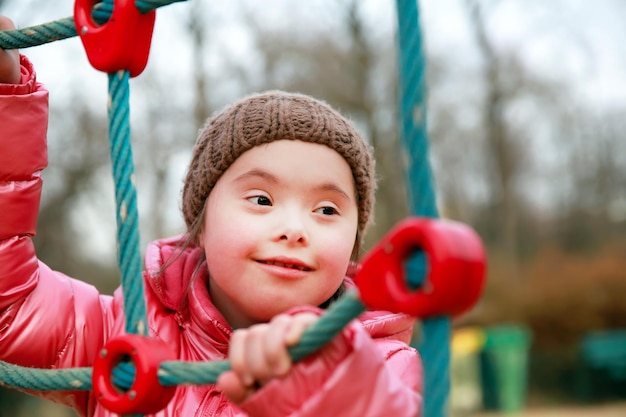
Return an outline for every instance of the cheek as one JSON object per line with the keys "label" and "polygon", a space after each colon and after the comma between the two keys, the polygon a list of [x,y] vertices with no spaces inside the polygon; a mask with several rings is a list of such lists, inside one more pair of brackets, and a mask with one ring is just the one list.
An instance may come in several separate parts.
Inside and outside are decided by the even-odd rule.
{"label": "cheek", "polygon": [[219,190],[214,190],[214,194],[210,195],[207,205],[204,222],[203,233],[201,237],[202,243],[206,256],[208,266],[219,266],[221,262],[228,263],[227,268],[233,267],[227,260],[235,258],[246,244],[245,239],[248,234],[244,232],[246,226],[239,222],[233,220],[231,211],[227,206],[226,208],[220,207],[220,196]]}
{"label": "cheek", "polygon": [[249,250],[251,243],[248,239],[251,235],[249,226],[243,222],[237,221],[227,217],[223,218],[217,216],[206,220],[203,237],[204,249],[208,257],[220,259],[221,257],[225,259],[238,256]]}
{"label": "cheek", "polygon": [[337,276],[339,281],[342,280],[346,273],[352,255],[354,244],[354,239],[343,239],[326,240],[324,245],[319,248],[318,255],[320,259],[331,272],[331,276]]}
{"label": "cheek", "polygon": [[242,258],[246,256],[249,245],[245,238],[248,234],[243,232],[242,227],[236,222],[221,221],[205,222],[207,228],[204,237],[204,249],[207,267],[212,279],[224,290],[233,286],[237,291],[236,280],[231,279],[234,276],[239,276],[243,273],[242,266]]}

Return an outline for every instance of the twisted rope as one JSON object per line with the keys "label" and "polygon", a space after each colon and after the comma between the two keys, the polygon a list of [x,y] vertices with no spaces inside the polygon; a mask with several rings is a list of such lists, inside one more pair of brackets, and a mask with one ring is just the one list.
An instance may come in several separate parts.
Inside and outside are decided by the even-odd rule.
{"label": "twisted rope", "polygon": [[120,71],[108,75],[110,106],[108,110],[109,122],[110,149],[115,187],[116,215],[118,234],[118,262],[121,273],[121,283],[123,290],[125,315],[126,319],[126,332],[142,335],[147,335],[146,310],[144,295],[144,285],[142,277],[142,265],[140,248],[138,211],[133,158],[130,137],[129,75],[128,71]]}
{"label": "twisted rope", "polygon": [[[438,217],[433,179],[429,161],[426,114],[425,60],[420,29],[417,0],[397,0],[397,15],[398,21],[400,114],[401,136],[409,157],[407,171],[409,199],[412,214],[421,216]],[[450,321],[446,316],[423,321],[423,336],[418,347],[424,363],[424,417],[444,417],[447,413],[447,405],[450,383],[448,371],[450,363],[449,341],[450,333]],[[419,287],[423,280],[426,260],[424,256],[419,256],[409,264],[407,276],[411,286]]]}
{"label": "twisted rope", "polygon": [[3,386],[19,389],[38,390],[44,391],[61,390],[91,390],[91,382],[92,368],[72,368],[59,370],[55,369],[41,369],[22,367],[12,364],[6,362],[0,361],[0,379]]}
{"label": "twisted rope", "polygon": [[[4,386],[21,389],[48,391],[55,390],[92,390],[92,368],[44,369],[27,368],[0,361],[0,380]],[[350,291],[329,307],[325,314],[309,328],[304,332],[303,336],[298,344],[288,349],[290,356],[294,362],[304,358],[315,352],[325,345],[343,330],[346,325],[365,310],[365,306],[359,299],[356,291]],[[164,386],[214,384],[221,373],[231,369],[229,361],[192,362],[178,361],[167,361],[160,364],[158,372],[159,383]],[[114,384],[120,388],[126,390],[130,389],[135,377],[135,369],[133,364],[127,362],[121,364],[114,369],[112,379]]]}
{"label": "twisted rope", "polygon": [[[5,31],[0,31],[0,48],[7,49],[18,49],[27,48],[44,44],[77,36],[77,32],[73,17],[72,16],[46,23],[25,28]],[[114,0],[103,0],[101,3],[97,3],[92,12],[92,17],[96,23],[102,24],[108,21],[112,14]],[[146,13],[160,7],[187,0],[136,0],[135,3],[138,9],[142,13]]]}

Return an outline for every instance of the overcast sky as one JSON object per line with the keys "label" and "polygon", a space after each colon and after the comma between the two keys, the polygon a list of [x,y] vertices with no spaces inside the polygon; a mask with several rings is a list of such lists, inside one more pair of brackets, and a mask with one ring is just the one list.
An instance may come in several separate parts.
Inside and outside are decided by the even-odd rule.
{"label": "overcast sky", "polygon": [[[487,22],[487,29],[499,47],[515,51],[539,74],[569,83],[580,98],[597,103],[597,107],[624,105],[626,99],[626,33],[626,3],[622,0],[597,0],[592,2],[581,0],[494,0],[483,2],[494,8]],[[302,19],[310,19],[330,31],[337,30],[336,0],[311,0],[303,3],[290,0],[244,0],[224,2],[209,2],[205,0],[190,0],[159,8],[150,59],[146,71],[176,82],[187,77],[190,54],[180,22],[194,2],[204,1],[211,17],[206,22],[219,21],[211,35],[218,44],[209,60],[209,70],[219,75],[221,61],[218,54],[227,53],[236,59],[249,59],[252,53],[250,33],[240,25],[241,8],[253,9],[253,13],[264,25],[291,27],[296,32]],[[22,51],[35,62],[39,78],[51,91],[51,107],[69,99],[72,85],[80,84],[82,92],[90,97],[90,104],[98,111],[106,112],[107,76],[90,67],[78,37]],[[460,66],[477,67],[481,64],[461,0],[430,0],[420,2],[422,28],[427,49],[433,54],[451,59]],[[19,26],[24,27],[66,17],[72,14],[73,0],[59,0],[34,7],[35,0],[9,0],[0,12],[14,18]],[[364,0],[363,5],[369,24],[376,37],[395,36],[395,2],[388,0]],[[88,224],[101,223],[101,214],[87,210],[84,216],[76,217],[91,219]],[[172,222],[182,224],[177,203],[171,206]],[[171,191],[174,197],[179,197],[180,178],[174,178]],[[138,98],[131,91],[131,101]],[[133,117],[141,113],[133,110]],[[60,121],[51,120],[51,126]],[[106,187],[112,187],[108,178]],[[184,168],[177,175],[182,177]]]}
{"label": "overcast sky", "polygon": [[[488,22],[488,29],[502,48],[514,48],[540,73],[571,81],[579,87],[582,93],[607,103],[626,99],[626,41],[626,2],[619,0],[597,0],[592,2],[581,0],[491,0],[483,3],[496,6]],[[244,60],[248,51],[247,32],[237,24],[241,8],[253,9],[256,16],[267,25],[288,27],[302,19],[311,19],[332,29],[333,21],[332,0],[314,0],[301,4],[288,0],[241,0],[226,2],[211,2],[206,4],[211,14],[219,19],[223,31],[215,34],[220,44],[231,44],[229,50]],[[473,51],[472,38],[468,31],[466,13],[460,5],[464,0],[420,1],[424,35],[429,49],[458,57],[460,64],[470,65],[478,59]],[[41,79],[47,82],[54,91],[60,90],[76,76],[98,83],[106,83],[105,78],[92,75],[79,41],[75,38],[33,48],[25,52],[35,60]],[[180,33],[179,21],[196,0],[165,6],[157,11],[157,23],[148,71],[162,71],[174,75],[185,69],[176,67],[176,63],[187,64],[189,52]],[[72,15],[73,0],[56,0],[52,8],[30,6],[35,0],[10,0],[0,12],[16,18],[22,27]],[[395,29],[395,2],[388,0],[365,0],[364,7],[374,28],[393,37]],[[102,90],[96,87],[90,93]]]}

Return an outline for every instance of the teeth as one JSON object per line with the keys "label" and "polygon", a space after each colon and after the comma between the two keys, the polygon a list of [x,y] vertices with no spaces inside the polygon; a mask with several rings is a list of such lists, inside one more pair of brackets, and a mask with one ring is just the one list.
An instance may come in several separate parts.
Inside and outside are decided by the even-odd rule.
{"label": "teeth", "polygon": [[268,261],[266,262],[262,262],[269,265],[273,265],[287,268],[296,269],[302,271],[307,271],[310,269],[309,268],[302,266],[293,264],[289,264],[281,262],[272,261]]}

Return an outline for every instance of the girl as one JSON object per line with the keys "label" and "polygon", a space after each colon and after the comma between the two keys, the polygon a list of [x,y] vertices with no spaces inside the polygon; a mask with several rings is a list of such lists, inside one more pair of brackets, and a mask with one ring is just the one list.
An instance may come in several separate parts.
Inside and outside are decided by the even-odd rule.
{"label": "girl", "polygon": [[[321,315],[324,309],[353,284],[349,274],[372,214],[376,184],[371,150],[349,121],[327,105],[308,96],[275,91],[245,97],[214,116],[200,132],[184,184],[182,210],[188,229],[186,234],[154,242],[146,249],[144,274],[149,334],[170,344],[181,361],[230,360],[233,370],[221,375],[216,385],[180,387],[160,416],[418,416],[421,409],[421,371],[418,353],[408,345],[414,320],[406,315],[377,311],[366,312],[319,352],[298,363],[292,363],[286,349],[299,341],[303,331]],[[37,259],[33,244],[42,180],[39,172],[46,166],[47,90],[37,82],[32,64],[16,51],[0,51],[0,352],[1,360],[25,366],[43,368],[89,367],[106,341],[125,332],[121,290],[112,296],[99,294],[96,288],[52,270]],[[81,416],[112,416],[88,391],[41,393],[37,395],[74,407]],[[0,16],[0,29],[13,29],[12,21]]]}

